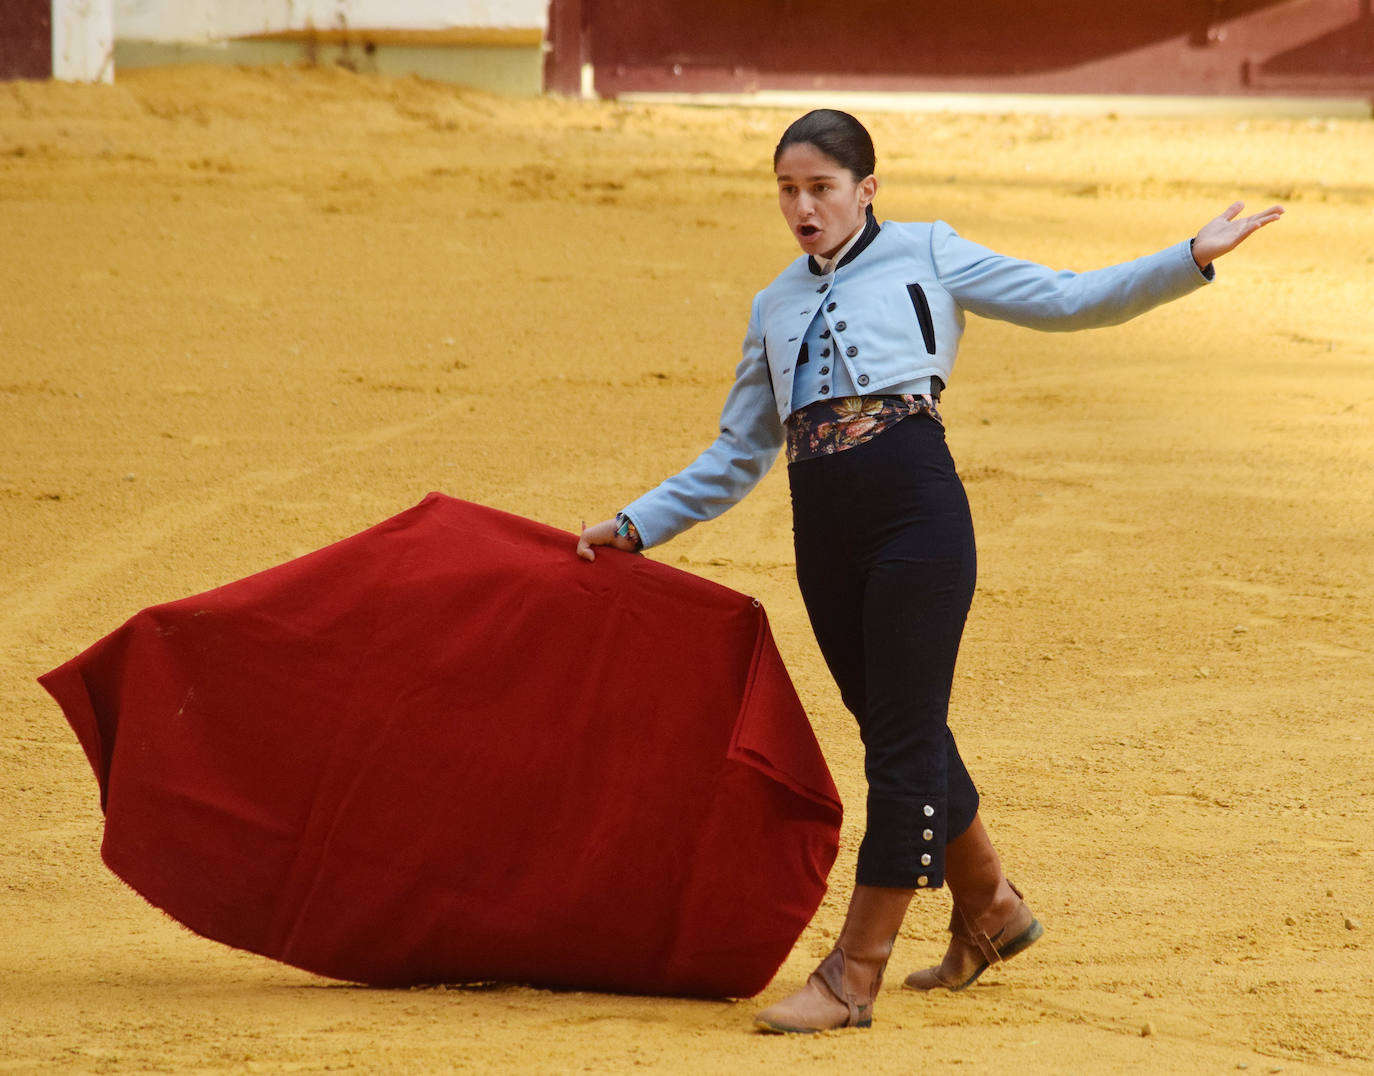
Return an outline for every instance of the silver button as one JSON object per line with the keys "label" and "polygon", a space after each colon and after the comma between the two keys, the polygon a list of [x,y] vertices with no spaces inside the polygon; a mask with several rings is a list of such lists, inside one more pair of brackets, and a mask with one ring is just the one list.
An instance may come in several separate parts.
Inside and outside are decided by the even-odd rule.
{"label": "silver button", "polygon": [[830,372],[830,368],[827,366],[822,366],[819,372],[822,375],[826,375]]}
{"label": "silver button", "polygon": [[917,880],[917,887],[926,887],[929,883],[929,878],[925,875],[920,875]]}
{"label": "silver button", "polygon": [[822,385],[819,390],[820,394],[825,395],[829,394],[830,390],[829,386],[825,385]]}
{"label": "silver button", "polygon": [[927,817],[932,817],[935,812],[933,805],[925,805],[923,809],[924,815]]}
{"label": "silver button", "polygon": [[934,835],[932,830],[928,829],[923,831],[923,839],[927,841],[933,840]]}
{"label": "silver button", "polygon": [[921,866],[928,866],[931,864],[932,858],[929,854],[923,854],[921,857]]}
{"label": "silver button", "polygon": [[[852,358],[858,355],[858,347],[850,345],[846,350],[846,355]],[[859,378],[861,384],[867,384],[867,378],[865,374]]]}

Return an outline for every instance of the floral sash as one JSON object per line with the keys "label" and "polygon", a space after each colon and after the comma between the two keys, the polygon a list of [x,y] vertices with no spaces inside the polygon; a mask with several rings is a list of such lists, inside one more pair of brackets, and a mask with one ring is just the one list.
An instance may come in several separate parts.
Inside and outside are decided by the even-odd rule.
{"label": "floral sash", "polygon": [[786,420],[786,452],[790,464],[850,449],[865,443],[904,419],[924,412],[943,425],[934,396],[905,394],[882,396],[861,396],[819,401],[792,413]]}

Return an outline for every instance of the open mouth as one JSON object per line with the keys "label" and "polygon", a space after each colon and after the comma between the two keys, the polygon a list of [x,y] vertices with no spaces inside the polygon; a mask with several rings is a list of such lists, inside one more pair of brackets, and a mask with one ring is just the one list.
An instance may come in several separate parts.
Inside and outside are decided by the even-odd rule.
{"label": "open mouth", "polygon": [[799,227],[798,232],[803,238],[808,238],[818,233],[820,229],[814,225],[807,224]]}

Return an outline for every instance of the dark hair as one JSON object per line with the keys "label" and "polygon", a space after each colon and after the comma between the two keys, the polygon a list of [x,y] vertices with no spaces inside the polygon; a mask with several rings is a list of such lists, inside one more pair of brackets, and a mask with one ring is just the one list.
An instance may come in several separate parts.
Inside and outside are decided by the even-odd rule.
{"label": "dark hair", "polygon": [[820,109],[809,112],[792,123],[784,132],[775,151],[773,163],[776,171],[779,158],[785,149],[795,144],[811,144],[827,156],[850,171],[855,181],[860,181],[875,172],[875,150],[869,133],[857,119],[847,113],[831,109]]}

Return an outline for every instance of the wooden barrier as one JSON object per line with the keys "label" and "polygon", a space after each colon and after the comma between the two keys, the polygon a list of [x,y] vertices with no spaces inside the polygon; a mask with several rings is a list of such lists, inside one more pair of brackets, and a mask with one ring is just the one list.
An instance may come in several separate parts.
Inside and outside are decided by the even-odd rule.
{"label": "wooden barrier", "polygon": [[675,93],[837,90],[1015,93],[1374,96],[1374,27],[1369,0],[1153,0],[1148,4],[1104,6],[1096,0],[965,0],[956,6],[905,0],[854,0],[842,9],[829,0],[756,0],[751,4],[721,5],[711,0],[645,0],[632,6],[601,0],[552,0],[545,86],[558,93],[594,92],[603,98],[642,91]]}
{"label": "wooden barrier", "polygon": [[50,0],[6,0],[0,7],[0,78],[44,79],[52,75],[52,37]]}

